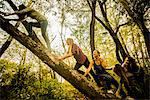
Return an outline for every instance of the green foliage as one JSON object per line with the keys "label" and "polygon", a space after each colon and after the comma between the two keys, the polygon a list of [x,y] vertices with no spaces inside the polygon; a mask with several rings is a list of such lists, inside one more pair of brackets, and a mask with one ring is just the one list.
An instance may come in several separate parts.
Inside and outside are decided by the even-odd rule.
{"label": "green foliage", "polygon": [[66,99],[74,99],[79,98],[77,99],[81,99],[85,96],[82,95],[74,88],[69,84],[65,82],[66,83],[60,83],[56,80],[51,78],[47,78],[46,79],[47,75],[45,75],[50,73],[45,73],[45,71],[41,71],[42,77],[40,77],[39,73],[32,71],[32,66],[28,65],[18,65],[16,64],[3,59],[1,59],[0,62],[0,71],[1,75],[0,80],[1,81],[0,88],[0,98],[3,99],[10,99],[8,100],[17,99],[29,99],[44,100],[55,99],[59,100]]}
{"label": "green foliage", "polygon": [[1,77],[0,75],[0,80],[1,80],[0,84],[1,86],[10,84],[11,80],[14,76],[13,76],[15,72],[17,69],[17,64],[13,63],[14,62],[9,62],[6,60],[2,59],[1,61],[0,59],[0,72],[2,75]]}

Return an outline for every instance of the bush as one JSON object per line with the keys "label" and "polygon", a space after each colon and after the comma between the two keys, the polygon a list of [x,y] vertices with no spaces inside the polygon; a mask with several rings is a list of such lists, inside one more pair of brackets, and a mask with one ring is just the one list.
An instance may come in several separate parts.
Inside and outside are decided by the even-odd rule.
{"label": "bush", "polygon": [[50,74],[48,73],[40,73],[42,74],[42,78],[40,77],[38,72],[32,72],[30,69],[33,67],[29,65],[23,65],[23,66],[4,60],[0,60],[0,71],[1,75],[0,80],[1,80],[0,89],[0,99],[6,100],[5,99],[11,100],[14,99],[29,99],[44,100],[55,99],[60,100],[65,99],[69,100],[84,99],[84,96],[79,92],[72,86],[67,82],[63,83],[58,82],[56,79],[49,78],[45,78],[48,77],[44,74]]}

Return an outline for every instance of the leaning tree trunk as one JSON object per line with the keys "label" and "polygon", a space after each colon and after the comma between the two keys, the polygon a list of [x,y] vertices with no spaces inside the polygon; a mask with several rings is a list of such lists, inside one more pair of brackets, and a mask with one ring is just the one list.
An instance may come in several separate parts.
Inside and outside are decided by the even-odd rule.
{"label": "leaning tree trunk", "polygon": [[[21,32],[17,29],[5,19],[1,16],[0,17],[0,27],[18,41],[22,44],[38,57],[46,64],[50,67],[65,79],[68,81],[76,88],[82,93],[89,97],[93,99],[104,98],[110,98],[109,95],[105,96],[102,94],[100,90],[96,85],[88,83],[85,78],[76,71],[72,69],[64,63],[62,62],[57,62],[57,60],[54,55],[51,54],[48,49],[39,42],[36,42],[34,41],[28,36],[24,33]],[[112,99],[112,96],[111,97]],[[113,97],[114,99],[114,96]]]}

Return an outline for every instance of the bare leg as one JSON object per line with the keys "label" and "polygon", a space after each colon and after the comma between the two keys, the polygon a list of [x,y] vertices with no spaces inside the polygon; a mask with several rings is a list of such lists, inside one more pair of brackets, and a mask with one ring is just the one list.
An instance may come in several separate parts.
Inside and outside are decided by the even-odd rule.
{"label": "bare leg", "polygon": [[39,28],[41,28],[41,32],[44,39],[48,48],[50,49],[50,45],[48,35],[46,31],[48,23],[47,21],[42,21],[40,22],[30,22],[29,25],[29,31],[30,29],[29,36],[33,37],[32,36],[32,28],[33,26]]}
{"label": "bare leg", "polygon": [[50,46],[50,41],[48,35],[47,31],[46,33],[48,23],[45,19],[45,21],[40,22],[42,35],[46,43],[48,48],[51,49]]}

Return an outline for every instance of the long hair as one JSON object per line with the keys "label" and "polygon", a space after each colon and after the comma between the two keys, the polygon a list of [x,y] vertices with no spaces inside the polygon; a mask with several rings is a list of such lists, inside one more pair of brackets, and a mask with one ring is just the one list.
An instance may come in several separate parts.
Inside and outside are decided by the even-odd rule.
{"label": "long hair", "polygon": [[73,39],[71,38],[67,38],[67,40],[65,40],[71,44],[73,44]]}
{"label": "long hair", "polygon": [[66,42],[70,44],[69,45],[68,52],[72,52],[73,43],[73,39],[71,38],[67,38]]}

